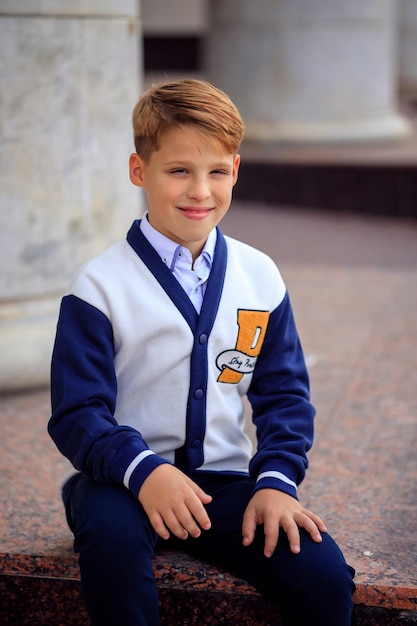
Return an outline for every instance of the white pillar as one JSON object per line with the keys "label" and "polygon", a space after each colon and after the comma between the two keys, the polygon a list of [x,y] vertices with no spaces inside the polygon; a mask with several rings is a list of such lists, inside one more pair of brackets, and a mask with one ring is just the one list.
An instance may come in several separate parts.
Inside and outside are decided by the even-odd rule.
{"label": "white pillar", "polygon": [[417,97],[417,4],[416,0],[399,0],[399,22],[400,26],[399,33],[399,86],[402,92],[407,98],[415,101]]}
{"label": "white pillar", "polygon": [[60,299],[77,267],[125,233],[131,220],[140,213],[140,194],[130,183],[128,175],[128,157],[133,148],[131,125],[131,111],[139,94],[140,76],[138,3],[134,0],[2,0],[0,7],[0,79],[1,83],[0,160],[0,392],[46,384],[49,379],[50,357]]}
{"label": "white pillar", "polygon": [[207,26],[208,0],[142,0],[141,4],[142,8],[143,31],[145,35],[152,34],[159,36],[163,35],[182,36],[189,34],[194,35],[205,33]]}
{"label": "white pillar", "polygon": [[396,31],[397,27],[396,0],[256,0],[212,0],[212,23],[207,45],[206,66],[209,77],[231,95],[240,109],[247,127],[246,138],[270,141],[278,140],[303,142],[340,140],[345,141],[402,137],[409,132],[409,123],[396,111]]}

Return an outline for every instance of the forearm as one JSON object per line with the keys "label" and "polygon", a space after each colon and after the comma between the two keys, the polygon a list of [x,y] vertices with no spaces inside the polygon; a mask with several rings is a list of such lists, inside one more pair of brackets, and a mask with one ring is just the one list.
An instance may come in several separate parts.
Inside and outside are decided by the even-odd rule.
{"label": "forearm", "polygon": [[311,447],[313,439],[313,426],[315,411],[310,401],[309,392],[309,381],[302,350],[295,325],[289,300],[287,296],[278,310],[271,314],[267,333],[261,353],[258,358],[250,389],[248,395],[253,411],[253,419],[257,429],[258,446],[257,451],[250,464],[250,472],[257,482],[256,489],[275,488],[297,498],[297,486],[303,480],[307,466],[307,452]]}

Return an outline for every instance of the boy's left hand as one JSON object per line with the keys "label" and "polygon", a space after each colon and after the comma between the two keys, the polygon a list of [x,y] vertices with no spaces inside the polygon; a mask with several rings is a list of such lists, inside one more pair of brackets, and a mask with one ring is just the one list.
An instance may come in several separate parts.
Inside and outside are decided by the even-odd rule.
{"label": "boy's left hand", "polygon": [[271,557],[277,545],[280,526],[287,534],[291,551],[295,554],[300,553],[300,538],[299,527],[304,528],[315,542],[322,542],[321,532],[327,532],[326,527],[322,519],[310,511],[302,507],[298,500],[285,493],[274,489],[266,488],[256,492],[251,499],[244,514],[242,527],[243,545],[247,546],[251,544],[258,524],[264,524],[265,541],[264,556]]}

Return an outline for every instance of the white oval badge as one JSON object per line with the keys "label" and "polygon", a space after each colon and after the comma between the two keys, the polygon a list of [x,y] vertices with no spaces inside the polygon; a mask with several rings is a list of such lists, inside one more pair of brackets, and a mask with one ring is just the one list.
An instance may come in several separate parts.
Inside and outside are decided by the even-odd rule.
{"label": "white oval badge", "polygon": [[216,364],[219,370],[223,370],[225,367],[242,374],[248,374],[253,372],[255,365],[256,357],[252,357],[238,350],[228,350],[219,354],[216,360]]}

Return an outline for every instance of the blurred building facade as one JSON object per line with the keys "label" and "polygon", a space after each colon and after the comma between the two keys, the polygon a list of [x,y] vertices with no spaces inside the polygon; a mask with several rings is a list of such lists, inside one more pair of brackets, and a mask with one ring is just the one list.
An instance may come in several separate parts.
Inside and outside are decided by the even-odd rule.
{"label": "blurred building facade", "polygon": [[132,149],[130,117],[133,104],[146,82],[196,74],[212,80],[232,96],[245,119],[248,137],[257,141],[306,143],[323,141],[352,142],[380,139],[398,141],[410,132],[410,124],[399,108],[399,93],[412,101],[417,95],[417,3],[413,0],[314,0],[293,0],[79,0],[0,0],[0,70],[1,74],[0,149],[0,392],[46,385],[59,301],[78,266],[124,235],[132,219],[143,209],[141,196],[128,179],[127,158]]}

